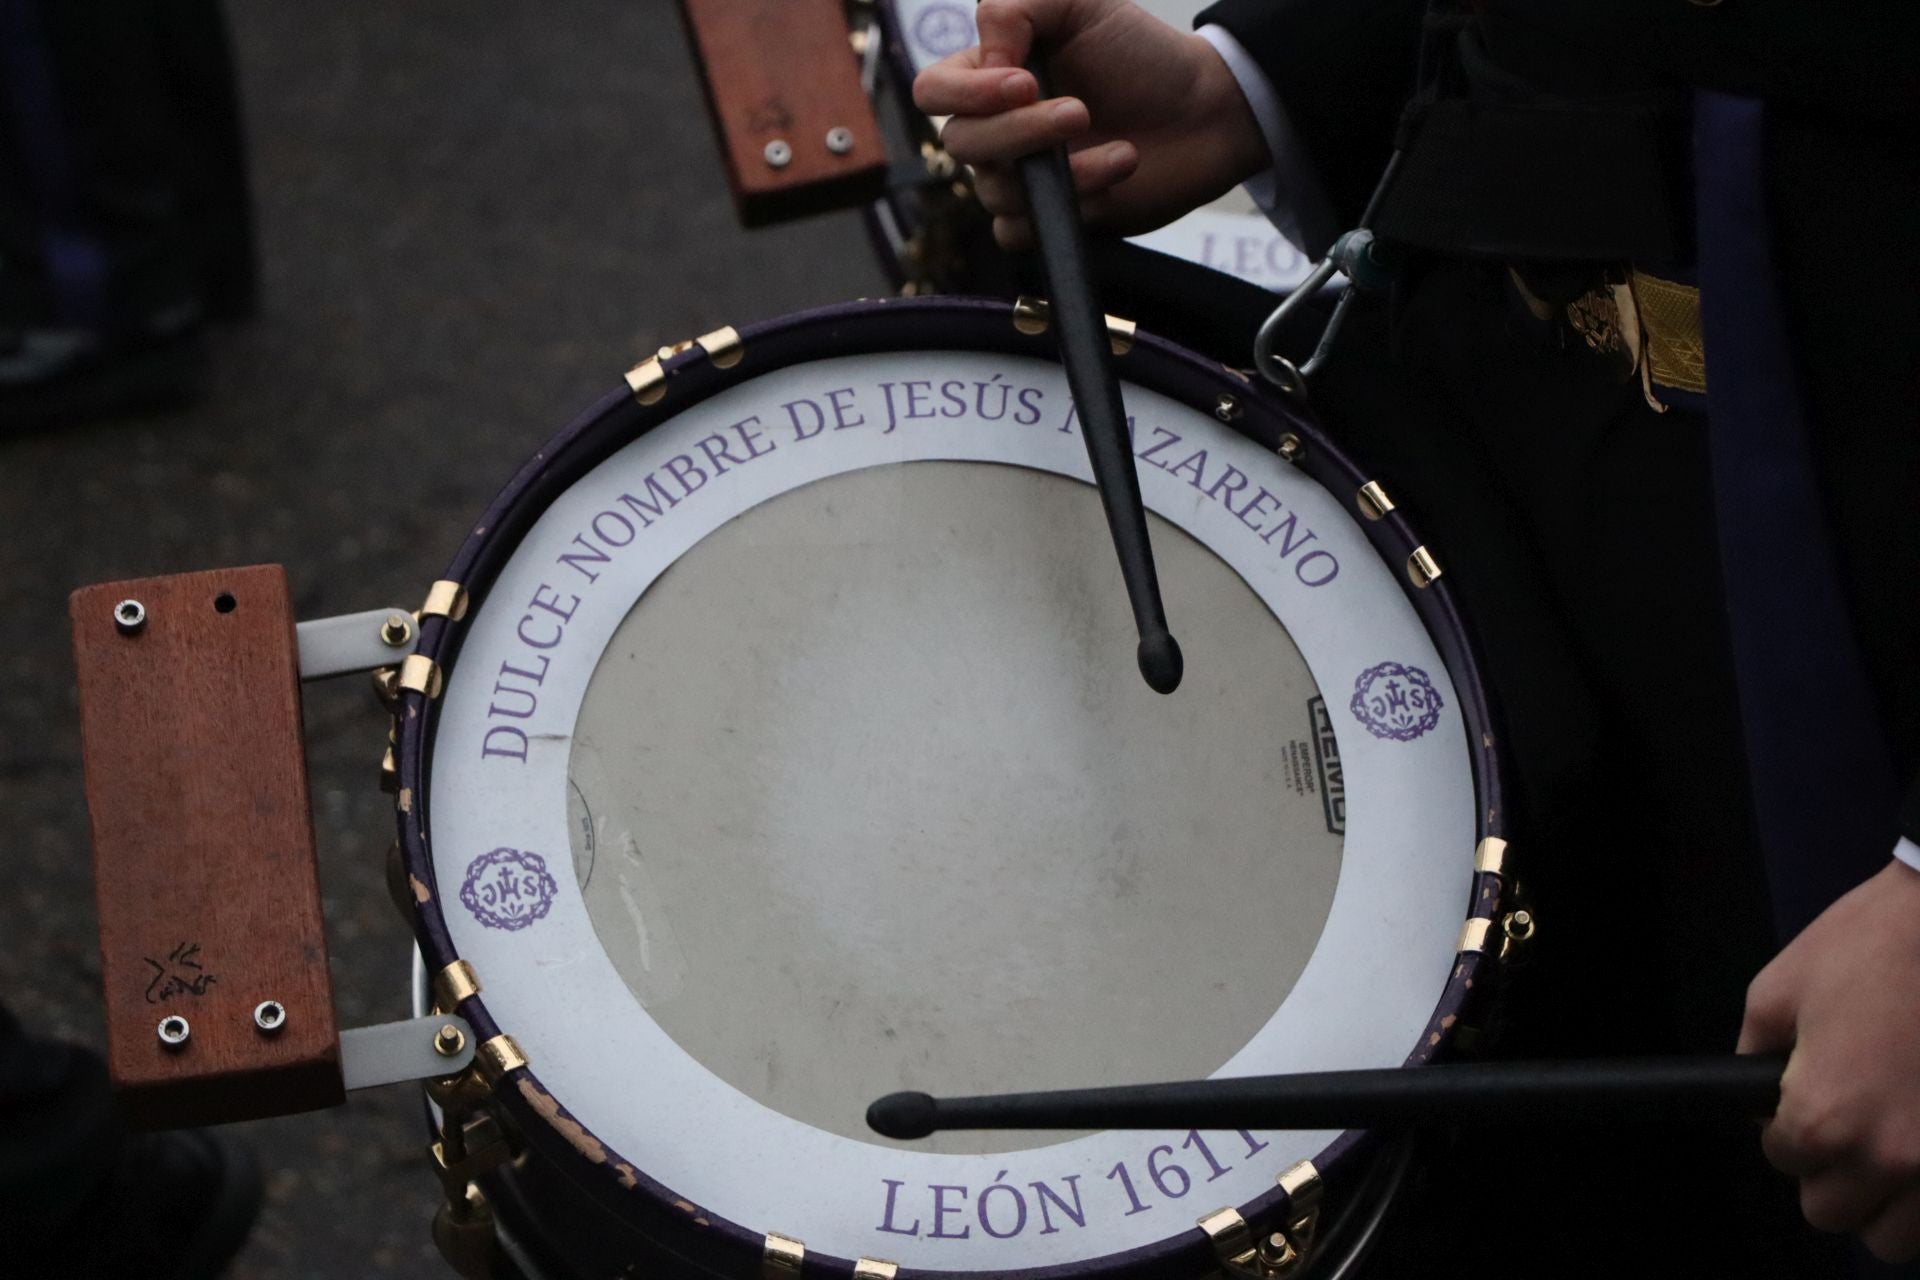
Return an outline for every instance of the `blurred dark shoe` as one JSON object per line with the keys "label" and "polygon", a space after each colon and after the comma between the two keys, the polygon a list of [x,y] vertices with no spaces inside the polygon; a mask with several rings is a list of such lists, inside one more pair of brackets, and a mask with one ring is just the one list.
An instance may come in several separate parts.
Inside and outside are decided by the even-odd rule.
{"label": "blurred dark shoe", "polygon": [[263,1199],[258,1167],[247,1149],[204,1130],[129,1135],[115,1169],[69,1223],[50,1238],[28,1246],[25,1258],[0,1241],[0,1272],[32,1280],[215,1280],[245,1243]]}
{"label": "blurred dark shoe", "polygon": [[110,337],[82,330],[46,328],[0,331],[0,432],[60,427],[120,414],[178,409],[191,404],[204,389],[207,363],[201,311],[191,303],[154,318],[136,331]]}

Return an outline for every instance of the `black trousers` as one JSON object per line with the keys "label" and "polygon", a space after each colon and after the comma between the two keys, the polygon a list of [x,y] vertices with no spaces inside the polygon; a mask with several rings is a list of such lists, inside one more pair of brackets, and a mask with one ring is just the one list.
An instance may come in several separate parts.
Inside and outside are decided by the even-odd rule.
{"label": "black trousers", "polygon": [[76,1045],[31,1038],[4,1005],[0,1005],[0,1237],[11,1242],[3,1252],[18,1258],[22,1249],[46,1238],[56,1238],[107,1178],[120,1151],[123,1131],[114,1114],[105,1066],[97,1055]]}
{"label": "black trousers", "polygon": [[[1313,395],[1327,428],[1366,463],[1422,532],[1470,616],[1502,727],[1514,792],[1512,864],[1541,921],[1527,966],[1515,975],[1494,1052],[1507,1057],[1594,1056],[1732,1051],[1747,983],[1776,949],[1749,806],[1718,574],[1704,419],[1679,409],[1659,413],[1620,363],[1529,313],[1504,265],[1453,261],[1429,264],[1410,275],[1394,302],[1358,309]],[[1500,1271],[1514,1276],[1810,1277],[1851,1274],[1847,1248],[1800,1223],[1794,1185],[1765,1166],[1754,1124],[1719,1130],[1646,1129],[1460,1134],[1429,1148],[1395,1239],[1375,1270],[1384,1277]]]}
{"label": "black trousers", "polygon": [[[138,329],[186,305],[218,318],[238,318],[254,311],[256,290],[251,223],[237,89],[224,20],[217,0],[0,0],[0,141],[0,331],[57,323],[113,334]],[[75,289],[74,258],[89,262],[96,287]]]}

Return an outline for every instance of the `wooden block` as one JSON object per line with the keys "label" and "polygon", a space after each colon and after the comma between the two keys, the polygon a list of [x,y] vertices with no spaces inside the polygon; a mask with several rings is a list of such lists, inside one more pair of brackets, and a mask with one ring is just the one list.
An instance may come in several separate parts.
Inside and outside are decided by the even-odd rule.
{"label": "wooden block", "polygon": [[[336,1104],[343,1095],[303,746],[295,631],[285,575],[280,566],[258,566],[94,585],[75,592],[70,600],[108,1025],[109,1072],[128,1120],[144,1127],[178,1127],[289,1113]],[[270,1035],[255,1027],[254,1008],[271,999],[286,1009],[285,1025]],[[187,1019],[189,1038],[175,1049],[162,1045],[158,1025],[171,1014]],[[145,624],[128,632],[115,623],[121,600],[141,602]]]}
{"label": "wooden block", "polygon": [[[843,0],[682,0],[741,221],[751,227],[869,201],[883,192],[886,175],[885,148],[872,106],[860,83],[859,65],[851,49]],[[784,142],[791,155],[783,166],[768,163],[767,147]],[[829,147],[829,133],[845,129],[851,145],[842,154]]]}

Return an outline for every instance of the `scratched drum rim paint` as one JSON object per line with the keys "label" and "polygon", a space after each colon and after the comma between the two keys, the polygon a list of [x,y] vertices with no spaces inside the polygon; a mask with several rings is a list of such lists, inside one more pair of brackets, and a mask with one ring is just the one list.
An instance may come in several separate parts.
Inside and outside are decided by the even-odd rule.
{"label": "scratched drum rim paint", "polygon": [[[467,625],[432,616],[423,621],[420,652],[452,670],[465,629],[484,605],[487,589],[537,517],[589,469],[654,427],[732,386],[801,363],[844,352],[955,351],[1047,359],[1048,341],[1016,333],[1003,303],[927,299],[835,307],[753,327],[741,334],[747,358],[723,371],[696,347],[666,361],[668,393],[657,405],[640,406],[623,386],[575,421],[523,468],[481,519],[445,576],[468,585],[476,603]],[[804,1236],[804,1224],[758,1221],[744,1226],[711,1212],[650,1177],[642,1163],[600,1141],[539,1085],[537,1055],[530,1068],[510,1072],[495,1091],[544,1161],[657,1246],[715,1274],[758,1274],[767,1230]],[[1307,443],[1300,469],[1333,494],[1354,495],[1367,478],[1336,452],[1311,423],[1229,371],[1143,334],[1122,369],[1129,382],[1206,413],[1227,394],[1239,405],[1234,429],[1269,450],[1288,431]],[[414,891],[416,933],[431,972],[460,958],[441,907],[443,900],[457,900],[463,886],[439,882],[427,838],[431,748],[438,706],[418,693],[404,694],[399,743],[401,840]],[[1473,772],[1475,837],[1500,836],[1503,830],[1497,758],[1466,638],[1443,581],[1407,594],[1451,675]],[[1051,1265],[992,1271],[1034,1277],[1200,1272],[1211,1267],[1212,1252],[1202,1232],[1192,1228],[1135,1247]],[[1448,1051],[1456,1021],[1477,997],[1473,981],[1482,963],[1478,952],[1459,955],[1410,1061],[1425,1061]],[[1387,564],[1399,566],[1419,542],[1397,512],[1357,526]],[[1498,876],[1471,874],[1471,849],[1458,851],[1464,915],[1495,915],[1503,892]],[[1353,1171],[1357,1135],[1343,1135],[1315,1160],[1334,1189]],[[1257,1224],[1285,1209],[1285,1194],[1271,1189],[1239,1206]],[[483,1038],[515,1029],[497,1024],[482,995],[461,1007]],[[853,1259],[809,1248],[808,1273],[848,1275]],[[1415,723],[1382,704],[1378,711],[1391,732]],[[901,1274],[955,1274],[951,1269],[905,1267]],[[1194,1198],[1192,1217],[1212,1208]]]}
{"label": "scratched drum rim paint", "polygon": [[[1313,262],[1258,212],[1201,207],[1151,231],[1127,237],[1127,243],[1275,293],[1290,291],[1311,273]],[[975,42],[971,0],[879,0],[877,8],[884,45],[884,74],[912,120],[925,121],[912,106],[910,87],[916,74],[934,62]],[[894,234],[915,220],[910,210],[896,201],[872,212],[871,231],[884,262],[897,278],[903,276]],[[1206,7],[1199,3],[1150,3],[1145,7],[1176,28]]]}

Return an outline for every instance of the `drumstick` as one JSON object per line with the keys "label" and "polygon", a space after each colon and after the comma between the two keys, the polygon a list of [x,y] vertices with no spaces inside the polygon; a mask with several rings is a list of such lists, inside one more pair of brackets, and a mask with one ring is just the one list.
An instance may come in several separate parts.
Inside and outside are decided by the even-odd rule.
{"label": "drumstick", "polygon": [[[1140,637],[1136,660],[1147,685],[1164,695],[1173,692],[1181,680],[1184,657],[1167,627],[1117,375],[1113,367],[1104,316],[1095,295],[1065,148],[1055,148],[1024,157],[1018,165],[1027,193],[1031,221],[1066,374]],[[1040,97],[1049,96],[1036,59],[1030,69],[1040,82]]]}
{"label": "drumstick", "polygon": [[874,1102],[866,1114],[869,1127],[883,1136],[911,1140],[942,1130],[1209,1129],[1345,1130],[1408,1125],[1623,1123],[1710,1123],[1771,1115],[1778,1103],[1784,1056],[1726,1055],[1705,1057],[1471,1064],[1325,1072],[940,1099],[913,1092],[893,1093]]}

